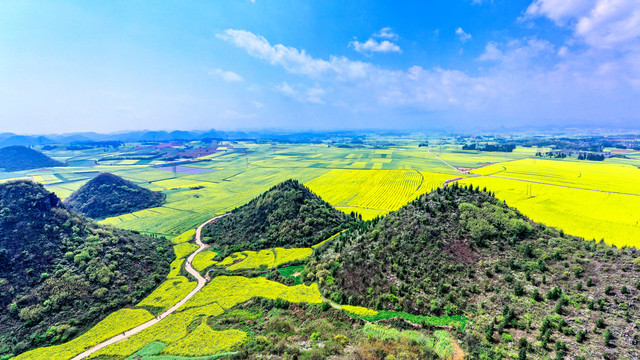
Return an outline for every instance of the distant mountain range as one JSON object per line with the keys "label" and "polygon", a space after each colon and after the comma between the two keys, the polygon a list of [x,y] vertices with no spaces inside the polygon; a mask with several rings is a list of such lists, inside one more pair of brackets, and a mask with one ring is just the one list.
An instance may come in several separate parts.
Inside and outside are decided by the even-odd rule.
{"label": "distant mountain range", "polygon": [[[235,131],[220,131],[212,129],[204,131],[151,131],[145,130],[106,134],[91,132],[47,135],[20,135],[12,133],[0,133],[0,147],[4,147],[17,145],[22,146],[34,146],[41,145],[82,143],[103,141],[144,142],[190,141],[195,140],[244,140],[248,139],[261,140],[270,140],[286,142],[316,142],[333,137],[340,137],[359,138],[368,132],[363,131],[297,132],[278,131],[272,130],[243,132]],[[385,131],[384,134],[396,135],[405,133]]]}

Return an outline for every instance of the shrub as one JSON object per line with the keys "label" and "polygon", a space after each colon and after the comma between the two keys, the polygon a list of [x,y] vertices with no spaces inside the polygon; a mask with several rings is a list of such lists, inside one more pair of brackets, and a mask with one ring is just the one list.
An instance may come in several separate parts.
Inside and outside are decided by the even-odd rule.
{"label": "shrub", "polygon": [[560,288],[556,287],[555,287],[548,291],[546,295],[547,299],[552,300],[557,300],[560,296],[562,294],[562,290]]}
{"label": "shrub", "polygon": [[613,340],[613,336],[611,331],[608,329],[606,329],[603,334],[604,342],[606,346],[609,346],[611,341]]}
{"label": "shrub", "polygon": [[609,285],[605,288],[605,294],[610,296],[613,295],[613,287]]}

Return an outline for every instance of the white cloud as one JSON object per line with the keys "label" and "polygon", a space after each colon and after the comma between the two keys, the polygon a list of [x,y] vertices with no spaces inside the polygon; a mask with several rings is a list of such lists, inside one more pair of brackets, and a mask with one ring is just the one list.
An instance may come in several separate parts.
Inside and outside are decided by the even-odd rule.
{"label": "white cloud", "polygon": [[458,27],[455,31],[455,33],[462,42],[465,42],[471,39],[472,38],[471,34],[467,33],[460,27]]}
{"label": "white cloud", "polygon": [[368,54],[376,52],[384,52],[382,53],[391,52],[402,52],[399,46],[387,40],[384,40],[380,42],[370,37],[366,42],[363,43],[356,40],[350,42],[350,46],[353,46],[356,51],[363,53]]}
{"label": "white cloud", "polygon": [[244,81],[244,78],[235,72],[222,70],[222,69],[217,68],[209,71],[209,75],[220,77],[223,80],[227,82],[240,82]]}
{"label": "white cloud", "polygon": [[392,31],[390,27],[385,27],[380,30],[380,31],[373,34],[374,37],[382,38],[387,39],[397,40],[398,36],[398,35],[393,32]]}
{"label": "white cloud", "polygon": [[283,83],[276,85],[276,90],[285,95],[291,97],[297,97],[298,93],[298,92],[293,89],[287,82],[283,82]]}
{"label": "white cloud", "polygon": [[282,94],[297,101],[305,103],[325,104],[321,97],[327,92],[323,89],[317,86],[309,88],[305,90],[299,91],[286,82],[282,83],[277,85],[276,84],[275,89]]}
{"label": "white cloud", "polygon": [[490,42],[486,45],[484,53],[479,56],[476,60],[483,61],[498,61],[504,64],[509,64],[519,66],[556,54],[554,46],[548,41],[535,38],[529,39],[521,39],[508,41],[500,46],[495,42]]}
{"label": "white cloud", "polygon": [[524,124],[541,121],[552,123],[554,119],[566,121],[596,122],[610,116],[612,107],[622,109],[615,114],[633,119],[640,110],[637,100],[640,90],[640,65],[637,60],[640,51],[621,58],[613,57],[604,60],[587,53],[559,49],[548,41],[535,38],[487,44],[484,52],[477,60],[486,61],[476,76],[457,70],[413,66],[405,70],[393,70],[375,65],[369,62],[356,61],[343,57],[330,56],[328,60],[314,58],[300,50],[282,45],[271,45],[262,37],[244,31],[242,38],[256,40],[249,42],[229,38],[230,42],[246,50],[248,54],[282,67],[292,74],[303,75],[295,85],[284,82],[275,87],[276,91],[301,103],[325,104],[326,110],[339,108],[351,114],[364,114],[374,117],[387,110],[391,115],[398,109],[406,109],[411,113],[432,114],[451,119],[483,119],[513,123],[519,121]]}
{"label": "white cloud", "polygon": [[307,54],[304,50],[300,50],[280,44],[272,45],[263,37],[244,30],[227,29],[222,34],[218,34],[217,37],[247,51],[249,55],[268,61],[270,64],[283,66],[286,70],[292,73],[317,77],[329,73],[337,74],[341,77],[346,79],[363,76],[369,64],[350,61],[343,57],[337,57],[333,56],[328,60],[316,59]]}
{"label": "white cloud", "polygon": [[[398,53],[402,52],[401,48],[391,40],[395,41],[398,37],[397,34],[393,33],[390,27],[386,27],[373,34],[367,41],[363,42],[356,40],[350,42],[348,46],[352,46],[357,51],[366,55],[370,55],[377,52],[384,53],[388,53],[393,52]],[[385,39],[380,41],[374,38]]]}
{"label": "white cloud", "polygon": [[531,16],[546,16],[555,22],[560,25],[564,24],[571,19],[582,17],[587,15],[597,0],[536,0],[526,9],[526,15]]}
{"label": "white cloud", "polygon": [[490,42],[486,45],[484,53],[476,60],[485,61],[490,61],[502,59],[503,55],[502,51],[498,49],[497,44],[494,42]]}
{"label": "white cloud", "polygon": [[526,9],[526,16],[530,18],[538,16],[543,16],[553,20],[558,26],[569,26],[574,32],[575,37],[581,39],[591,46],[599,48],[613,48],[636,43],[640,37],[640,1],[636,0],[536,0]]}
{"label": "white cloud", "polygon": [[557,55],[563,57],[567,55],[569,51],[567,47],[566,46],[562,46],[558,51]]}

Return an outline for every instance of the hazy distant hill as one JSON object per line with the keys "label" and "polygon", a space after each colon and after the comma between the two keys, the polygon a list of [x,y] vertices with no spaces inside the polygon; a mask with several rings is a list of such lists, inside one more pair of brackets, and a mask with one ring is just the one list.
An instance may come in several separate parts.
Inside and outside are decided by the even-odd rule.
{"label": "hazy distant hill", "polygon": [[640,337],[638,303],[640,284],[640,252],[635,248],[618,249],[605,244],[585,241],[532,222],[488,193],[463,187],[451,186],[426,195],[380,220],[368,222],[358,230],[349,230],[323,249],[318,262],[307,271],[324,289],[324,295],[338,303],[364,306],[380,310],[401,310],[411,314],[434,315],[464,314],[472,320],[459,335],[470,358],[504,358],[500,354],[515,353],[522,359],[564,358],[569,355],[574,359],[600,358],[603,353],[606,359],[639,358],[637,344]]}
{"label": "hazy distant hill", "polygon": [[114,310],[137,302],[153,289],[168,271],[172,254],[170,245],[166,240],[153,238],[122,230],[102,227],[90,220],[66,210],[57,196],[45,190],[42,185],[25,181],[0,184],[0,306],[0,358],[7,353],[17,354],[29,348],[63,342],[79,334]]}
{"label": "hazy distant hill", "polygon": [[263,249],[273,247],[307,247],[318,243],[345,228],[353,221],[351,217],[335,209],[316,195],[303,185],[294,180],[288,180],[275,186],[243,206],[235,209],[227,216],[204,228],[203,233],[206,241],[215,242],[217,248],[228,247],[234,247],[245,250]]}
{"label": "hazy distant hill", "polygon": [[35,150],[22,146],[10,146],[8,147],[0,148],[0,171],[15,171],[58,166],[65,166],[65,164],[52,159],[45,155]]}
{"label": "hazy distant hill", "polygon": [[12,146],[26,146],[43,145],[55,143],[55,141],[43,136],[30,136],[16,135],[7,138],[1,141],[0,144],[1,147]]}
{"label": "hazy distant hill", "polygon": [[129,181],[115,175],[108,173],[103,173],[90,180],[65,200],[65,204],[71,209],[96,219],[128,213],[148,208],[160,206],[164,202],[165,196],[162,192],[155,192],[141,187]]}

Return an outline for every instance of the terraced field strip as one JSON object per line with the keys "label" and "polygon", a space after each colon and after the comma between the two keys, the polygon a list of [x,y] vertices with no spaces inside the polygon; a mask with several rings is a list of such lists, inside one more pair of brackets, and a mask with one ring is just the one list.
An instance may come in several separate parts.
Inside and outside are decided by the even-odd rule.
{"label": "terraced field strip", "polygon": [[139,332],[156,324],[169,315],[173,313],[190,299],[204,287],[207,281],[193,268],[191,264],[196,255],[210,246],[201,242],[201,231],[203,227],[226,215],[224,215],[220,215],[206,221],[199,226],[196,231],[195,241],[199,247],[188,257],[185,266],[185,270],[196,278],[198,282],[196,288],[174,305],[157,317],[121,334],[111,338],[96,345],[71,359],[74,360],[79,360],[84,359],[97,351],[115,343],[122,341]]}

